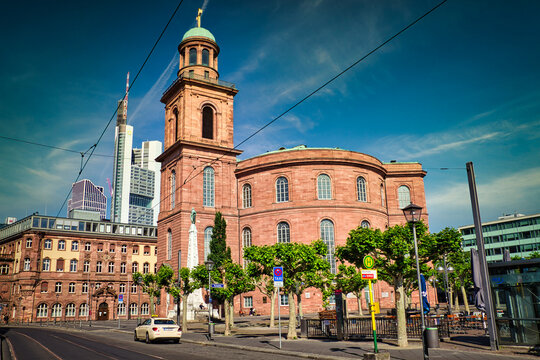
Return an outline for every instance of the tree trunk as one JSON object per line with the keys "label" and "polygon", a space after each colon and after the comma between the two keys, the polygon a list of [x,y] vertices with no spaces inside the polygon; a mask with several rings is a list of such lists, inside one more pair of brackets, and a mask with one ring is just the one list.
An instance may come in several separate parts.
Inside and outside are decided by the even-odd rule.
{"label": "tree trunk", "polygon": [[231,302],[229,310],[230,312],[231,329],[233,326],[234,328],[234,297]]}
{"label": "tree trunk", "polygon": [[464,287],[465,286],[461,286],[461,290],[466,313],[469,314],[470,314],[470,310],[468,301],[466,291]]}
{"label": "tree trunk", "polygon": [[358,308],[358,310],[359,316],[363,316],[362,306],[362,302],[361,301],[362,297],[361,296],[362,292],[361,291],[355,294],[357,298]]}
{"label": "tree trunk", "polygon": [[[230,306],[230,299],[226,298],[224,301],[224,305],[225,325],[224,336],[230,336],[231,334],[231,327]],[[222,275],[222,282],[224,286],[225,291],[228,287],[227,280],[224,273]]]}
{"label": "tree trunk", "polygon": [[406,328],[406,320],[405,305],[406,295],[404,290],[403,277],[399,277],[395,279],[394,291],[395,289],[396,298],[395,307],[396,305],[397,328],[397,342],[399,347],[404,347],[408,346],[408,342]]}
{"label": "tree trunk", "polygon": [[288,330],[287,339],[289,340],[293,340],[297,339],[296,324],[296,310],[294,298],[294,294],[291,290],[288,295],[289,299],[289,315]]}
{"label": "tree trunk", "polygon": [[273,328],[274,326],[275,328],[275,306],[277,291],[274,287],[274,289],[270,297],[271,299],[271,304],[270,319],[270,323],[269,327]]}
{"label": "tree trunk", "polygon": [[455,304],[454,302],[455,307],[454,308],[456,312],[459,312],[460,311],[459,298],[459,294],[456,290],[455,295]]}
{"label": "tree trunk", "polygon": [[187,324],[187,301],[188,295],[183,295],[181,296],[182,300],[182,331],[186,332],[188,331]]}
{"label": "tree trunk", "polygon": [[447,290],[449,291],[448,308],[451,312],[454,308],[454,301],[453,297],[454,295],[452,290],[451,289]]}
{"label": "tree trunk", "polygon": [[301,293],[299,294],[297,294],[297,306],[299,318],[302,319],[303,317],[302,302],[301,297]]}

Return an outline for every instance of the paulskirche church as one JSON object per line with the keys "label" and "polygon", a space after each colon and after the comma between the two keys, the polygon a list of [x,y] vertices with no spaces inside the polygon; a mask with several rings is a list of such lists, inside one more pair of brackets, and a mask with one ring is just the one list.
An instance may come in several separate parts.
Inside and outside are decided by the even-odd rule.
{"label": "paulskirche church", "polygon": [[[335,247],[344,244],[350,230],[362,226],[382,229],[406,222],[401,208],[412,202],[423,207],[423,221],[428,222],[423,179],[426,174],[420,163],[382,162],[371,155],[334,148],[311,148],[300,146],[288,149],[283,148],[244,160],[237,160],[242,151],[235,149],[233,143],[234,121],[234,98],[238,91],[234,84],[220,80],[218,70],[218,57],[220,49],[212,33],[199,25],[185,33],[178,47],[180,57],[177,78],[164,93],[160,101],[165,104],[164,152],[156,159],[161,163],[161,204],[158,225],[158,264],[166,263],[176,269],[187,264],[191,208],[196,210],[197,243],[199,263],[204,263],[208,254],[215,213],[221,211],[227,223],[227,242],[232,251],[233,261],[243,264],[243,248],[255,245],[269,245],[278,242],[298,242],[308,244],[317,239],[322,239],[328,246],[328,259],[334,272],[336,268]],[[270,314],[270,299],[259,292],[255,291],[235,297],[235,313],[246,312],[253,306],[259,314]],[[383,308],[394,307],[395,295],[392,287],[380,281],[375,284],[375,300]],[[307,289],[301,299],[304,313],[323,310],[322,295],[317,289]],[[163,316],[176,308],[171,298],[163,294],[159,311]],[[288,297],[282,294],[275,304],[284,312],[288,311]],[[356,311],[358,307],[356,299],[350,295],[346,298],[349,310]],[[413,295],[413,304],[419,300]],[[430,291],[429,300],[435,295]]]}

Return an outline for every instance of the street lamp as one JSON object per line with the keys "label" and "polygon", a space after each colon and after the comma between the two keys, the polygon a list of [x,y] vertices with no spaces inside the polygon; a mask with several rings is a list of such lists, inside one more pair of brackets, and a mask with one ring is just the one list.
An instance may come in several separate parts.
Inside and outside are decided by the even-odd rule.
{"label": "street lamp", "polygon": [[211,319],[212,306],[211,289],[211,276],[210,272],[211,272],[214,266],[214,262],[212,260],[208,260],[204,263],[208,273],[208,281],[209,297],[208,308],[209,312],[208,321],[208,330],[210,340],[212,338]]}
{"label": "street lamp", "polygon": [[428,350],[426,346],[425,335],[425,323],[423,301],[422,297],[421,284],[420,267],[419,262],[416,229],[416,223],[420,221],[421,217],[422,207],[411,203],[402,209],[407,222],[412,224],[413,230],[414,245],[416,262],[417,277],[418,285],[419,289],[418,290],[420,303],[421,319],[421,331],[423,351],[423,356],[424,360],[429,360],[429,355]]}
{"label": "street lamp", "polygon": [[447,313],[451,315],[450,303],[449,290],[449,286],[448,273],[452,273],[455,269],[449,264],[447,264],[446,259],[446,253],[443,257],[443,266],[439,266],[436,270],[440,273],[444,273],[444,279],[445,293],[447,304]]}

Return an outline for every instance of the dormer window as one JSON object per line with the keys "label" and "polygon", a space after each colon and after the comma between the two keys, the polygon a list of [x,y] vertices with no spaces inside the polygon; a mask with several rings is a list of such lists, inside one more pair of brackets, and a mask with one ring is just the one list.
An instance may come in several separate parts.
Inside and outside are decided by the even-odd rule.
{"label": "dormer window", "polygon": [[208,139],[213,139],[213,110],[210,106],[205,106],[202,111],[202,137]]}

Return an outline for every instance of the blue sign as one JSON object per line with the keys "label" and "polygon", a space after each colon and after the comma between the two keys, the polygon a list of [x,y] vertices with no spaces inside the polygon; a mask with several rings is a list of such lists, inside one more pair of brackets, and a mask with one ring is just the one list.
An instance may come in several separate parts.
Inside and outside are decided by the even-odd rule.
{"label": "blue sign", "polygon": [[281,267],[274,267],[273,270],[274,278],[274,282],[282,282],[284,281],[283,276],[283,268]]}
{"label": "blue sign", "polygon": [[124,297],[124,295],[123,294],[119,294],[118,297],[118,303],[123,303]]}
{"label": "blue sign", "polygon": [[224,288],[224,284],[218,283],[214,284],[211,284],[211,287],[214,288]]}

